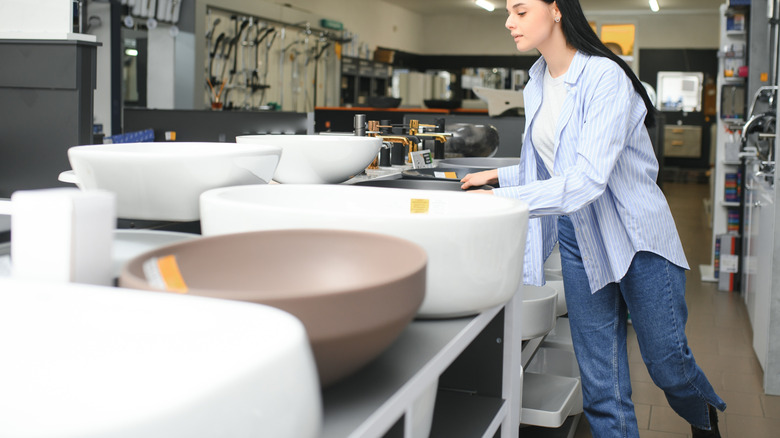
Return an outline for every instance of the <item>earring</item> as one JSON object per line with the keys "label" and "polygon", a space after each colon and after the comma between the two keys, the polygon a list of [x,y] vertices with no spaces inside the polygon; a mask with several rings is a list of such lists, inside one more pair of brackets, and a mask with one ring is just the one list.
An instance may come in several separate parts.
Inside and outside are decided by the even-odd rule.
{"label": "earring", "polygon": [[557,23],[560,22],[561,18],[559,17],[555,17],[554,21]]}

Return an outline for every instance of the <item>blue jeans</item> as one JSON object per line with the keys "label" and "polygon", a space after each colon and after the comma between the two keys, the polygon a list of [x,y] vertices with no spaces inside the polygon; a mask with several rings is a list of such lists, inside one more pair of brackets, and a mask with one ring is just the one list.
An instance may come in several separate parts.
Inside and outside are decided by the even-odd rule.
{"label": "blue jeans", "polygon": [[627,311],[631,314],[632,323],[636,333],[642,357],[655,384],[663,390],[671,408],[692,425],[702,429],[709,429],[708,403],[723,411],[727,405],[715,392],[690,351],[684,330],[687,318],[684,270],[658,255],[648,252],[640,252],[636,254],[625,277],[618,283],[611,283],[595,293],[591,293],[571,220],[563,215],[557,222],[565,293],[574,347],[582,379],[584,410],[594,437],[639,437],[630,381],[627,348]]}

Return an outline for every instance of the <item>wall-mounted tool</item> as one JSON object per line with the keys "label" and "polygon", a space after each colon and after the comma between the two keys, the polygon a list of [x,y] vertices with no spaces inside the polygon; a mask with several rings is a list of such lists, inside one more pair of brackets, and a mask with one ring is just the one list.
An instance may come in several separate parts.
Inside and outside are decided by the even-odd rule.
{"label": "wall-mounted tool", "polygon": [[266,46],[264,58],[262,79],[262,83],[258,84],[257,88],[261,90],[261,96],[257,107],[262,106],[265,99],[266,91],[270,86],[267,81],[269,68],[269,57],[271,49],[278,33],[273,27],[268,30],[273,32],[266,33],[265,37],[270,34],[271,36],[266,43]]}
{"label": "wall-mounted tool", "polygon": [[207,32],[205,36],[207,43],[207,49],[210,55],[213,50],[213,35],[215,31],[217,26],[221,22],[221,18],[217,17],[212,23],[211,27],[210,28]]}

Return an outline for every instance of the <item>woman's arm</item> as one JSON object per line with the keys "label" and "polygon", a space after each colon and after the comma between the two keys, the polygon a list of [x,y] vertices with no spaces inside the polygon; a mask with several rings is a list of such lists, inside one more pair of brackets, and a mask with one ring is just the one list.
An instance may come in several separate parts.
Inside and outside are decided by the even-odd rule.
{"label": "woman's arm", "polygon": [[[627,140],[636,124],[643,122],[645,111],[643,102],[635,96],[633,86],[623,71],[617,65],[601,68],[597,63],[590,72],[586,70],[576,86],[586,88],[577,91],[584,93],[583,100],[578,99],[577,104],[586,106],[581,117],[572,117],[565,129],[559,147],[576,147],[576,160],[574,165],[564,170],[561,174],[546,180],[534,181],[524,185],[496,188],[494,195],[521,199],[529,203],[531,216],[554,214],[568,214],[579,210],[599,197],[606,189],[607,183]],[[582,126],[571,126],[577,119]],[[577,144],[564,144],[568,140]],[[594,77],[588,78],[589,73]]]}

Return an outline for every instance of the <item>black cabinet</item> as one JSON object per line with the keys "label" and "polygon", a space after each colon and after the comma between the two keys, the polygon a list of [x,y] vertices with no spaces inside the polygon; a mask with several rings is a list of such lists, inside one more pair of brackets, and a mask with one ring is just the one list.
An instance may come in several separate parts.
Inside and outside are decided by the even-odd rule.
{"label": "black cabinet", "polygon": [[0,136],[0,197],[8,197],[16,190],[65,186],[57,180],[59,173],[71,168],[66,154],[69,147],[92,143],[93,111],[93,96],[96,85],[96,60],[98,43],[75,40],[0,40],[0,57],[2,64],[0,71]]}

